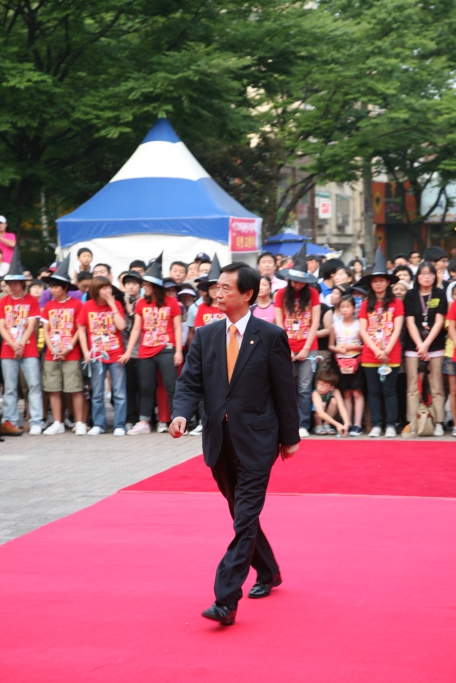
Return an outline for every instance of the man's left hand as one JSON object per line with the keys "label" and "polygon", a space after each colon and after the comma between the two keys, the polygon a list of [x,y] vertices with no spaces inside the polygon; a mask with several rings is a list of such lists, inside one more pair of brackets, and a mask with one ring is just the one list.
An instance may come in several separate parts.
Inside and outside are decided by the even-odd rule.
{"label": "man's left hand", "polygon": [[281,454],[282,460],[284,460],[292,457],[297,451],[299,447],[299,442],[298,444],[290,445],[282,445],[281,448]]}

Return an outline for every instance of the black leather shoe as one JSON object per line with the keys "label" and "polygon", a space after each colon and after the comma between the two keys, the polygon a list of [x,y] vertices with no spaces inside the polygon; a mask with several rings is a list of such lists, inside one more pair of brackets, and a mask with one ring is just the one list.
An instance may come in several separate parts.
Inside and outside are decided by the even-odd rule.
{"label": "black leather shoe", "polygon": [[235,622],[235,618],[238,610],[230,610],[228,607],[214,603],[211,607],[207,609],[202,612],[202,616],[209,619],[216,621],[223,625],[233,625]]}
{"label": "black leather shoe", "polygon": [[264,583],[257,581],[253,586],[248,595],[249,598],[257,599],[266,597],[270,595],[273,588],[278,586],[282,584],[282,579],[280,573],[276,575],[276,576],[271,583]]}

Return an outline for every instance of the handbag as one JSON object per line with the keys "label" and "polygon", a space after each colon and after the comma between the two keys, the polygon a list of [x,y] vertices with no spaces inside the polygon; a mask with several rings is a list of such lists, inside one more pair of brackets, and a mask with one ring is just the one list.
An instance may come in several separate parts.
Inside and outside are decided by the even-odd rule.
{"label": "handbag", "polygon": [[417,412],[416,421],[416,431],[418,436],[433,436],[434,432],[435,422],[434,414],[431,406],[427,406],[423,403],[421,403]]}
{"label": "handbag", "polygon": [[337,358],[337,363],[341,374],[355,374],[358,369],[360,362],[360,355],[350,358]]}

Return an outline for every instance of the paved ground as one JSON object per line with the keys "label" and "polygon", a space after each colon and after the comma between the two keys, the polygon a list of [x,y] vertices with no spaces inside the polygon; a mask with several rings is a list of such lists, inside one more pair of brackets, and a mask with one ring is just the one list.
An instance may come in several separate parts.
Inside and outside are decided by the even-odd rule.
{"label": "paved ground", "polygon": [[96,502],[126,486],[159,472],[201,453],[201,437],[183,437],[179,440],[174,440],[167,434],[153,433],[149,436],[115,438],[110,434],[93,437],[76,437],[69,431],[65,434],[49,437],[32,437],[27,434],[19,437],[5,437],[4,443],[0,443],[0,545],[50,522],[75,512]]}
{"label": "paved ground", "polygon": [[[153,433],[149,436],[114,438],[110,433],[96,437],[76,437],[69,431],[65,434],[52,437],[30,437],[28,433],[20,437],[5,437],[5,442],[0,444],[0,545],[41,526],[91,505],[122,488],[182,462],[202,452],[201,437],[184,437],[173,441],[168,434]],[[456,440],[447,435],[441,440],[447,446],[456,444]],[[400,448],[402,441],[400,437],[389,444],[391,448]],[[335,437],[316,437],[308,441],[316,446],[315,442]]]}

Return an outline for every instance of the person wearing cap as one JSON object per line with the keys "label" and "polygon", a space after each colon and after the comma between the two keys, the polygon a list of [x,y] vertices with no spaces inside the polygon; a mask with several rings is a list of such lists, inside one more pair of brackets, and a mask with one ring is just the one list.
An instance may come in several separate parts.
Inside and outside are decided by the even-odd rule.
{"label": "person wearing cap", "polygon": [[386,260],[379,245],[375,257],[375,262],[371,273],[365,276],[358,282],[358,286],[367,288],[368,292],[367,300],[362,303],[359,313],[361,339],[364,345],[361,357],[361,364],[364,370],[368,393],[368,401],[372,426],[369,437],[379,438],[382,433],[382,398],[384,405],[386,420],[385,438],[394,438],[396,434],[396,426],[398,407],[396,387],[398,374],[402,359],[402,350],[400,339],[404,318],[404,307],[402,302],[393,295],[392,285],[398,281],[397,276],[387,273]]}
{"label": "person wearing cap", "polygon": [[[169,406],[172,410],[178,366],[183,363],[182,344],[181,310],[177,299],[167,296],[163,281],[162,268],[162,253],[150,266],[143,278],[144,296],[136,305],[135,320],[127,349],[119,361],[124,364],[130,360],[133,349],[140,337],[139,359],[140,385],[141,389],[140,396],[139,420],[134,427],[126,433],[131,436],[149,434],[151,430],[150,422],[154,413],[157,387],[157,373],[159,369],[168,396]],[[167,424],[159,422],[157,428],[158,432],[167,431]]]}
{"label": "person wearing cap", "polygon": [[199,252],[195,257],[194,262],[200,265],[201,262],[209,262],[210,264],[210,259],[209,255],[204,252]]}
{"label": "person wearing cap", "polygon": [[[57,270],[61,263],[62,262],[53,262],[46,271],[41,274],[41,278],[43,281],[53,275]],[[52,297],[51,291],[48,287],[47,289],[45,289],[40,298],[40,308],[43,309],[46,304],[50,301]],[[68,291],[68,296],[75,299],[82,301],[82,294],[77,287]]]}
{"label": "person wearing cap", "polygon": [[43,371],[43,390],[49,393],[54,421],[42,434],[49,436],[66,433],[63,418],[62,393],[72,395],[72,404],[76,422],[75,429],[76,436],[86,435],[87,431],[86,426],[83,421],[84,405],[83,388],[83,380],[80,362],[82,357],[79,342],[79,336],[77,322],[82,306],[81,302],[68,296],[69,289],[76,289],[69,276],[69,261],[69,254],[53,275],[42,279],[49,285],[52,296],[52,300],[45,305],[41,317],[43,324],[46,349]]}
{"label": "person wearing cap", "polygon": [[[139,352],[139,338],[136,344],[133,348],[130,359],[126,364],[127,415],[126,422],[126,430],[132,429],[139,419],[139,403],[138,399],[140,392],[140,387],[139,364],[138,358]],[[127,348],[135,318],[135,309],[141,295],[142,275],[137,271],[127,271],[123,277],[123,284],[125,291],[125,306],[126,326],[122,333],[125,348]]]}
{"label": "person wearing cap", "polygon": [[16,235],[10,232],[6,232],[8,225],[6,218],[2,215],[0,215],[0,247],[2,251],[3,257],[3,262],[9,265],[13,257],[14,252],[16,244]]}
{"label": "person wearing cap", "polygon": [[182,286],[175,281],[175,280],[169,277],[163,279],[163,286],[166,290],[166,295],[176,299]]}
{"label": "person wearing cap", "polygon": [[112,385],[112,394],[114,402],[114,437],[126,436],[126,372],[120,360],[124,350],[121,334],[126,325],[123,305],[115,299],[110,279],[100,276],[94,276],[91,282],[89,293],[91,298],[83,305],[78,318],[79,338],[85,362],[91,374],[92,398],[92,417],[93,427],[87,432],[87,436],[97,436],[107,431],[104,391],[106,376],[109,370]]}
{"label": "person wearing cap", "polygon": [[199,306],[206,301],[207,283],[208,273],[205,273],[195,280],[199,296],[193,304],[191,304],[187,312],[187,323],[188,329],[187,348],[189,349],[194,336],[195,328],[195,320]]}
{"label": "person wearing cap", "polygon": [[18,248],[16,246],[11,263],[9,272],[4,278],[8,283],[11,292],[0,300],[0,333],[3,340],[1,351],[1,360],[4,386],[2,435],[19,436],[24,432],[18,427],[19,417],[17,405],[17,393],[19,370],[22,370],[28,389],[30,417],[30,435],[35,436],[40,435],[42,431],[43,413],[39,354],[36,337],[37,323],[41,315],[38,300],[25,291],[25,279],[23,275]]}
{"label": "person wearing cap", "polygon": [[182,289],[180,289],[177,296],[182,312],[182,343],[184,352],[184,356],[187,342],[189,329],[187,319],[189,309],[195,302],[197,295],[196,291],[189,285],[184,285]]}
{"label": "person wearing cap", "polygon": [[285,330],[288,338],[297,386],[297,397],[299,413],[299,438],[308,438],[311,419],[311,399],[314,368],[311,358],[318,354],[318,345],[317,332],[320,322],[320,303],[318,291],[309,284],[317,282],[317,278],[311,274],[307,272],[306,247],[305,242],[296,257],[292,268],[279,271],[287,281],[286,288],[278,291],[276,297],[276,324]]}

